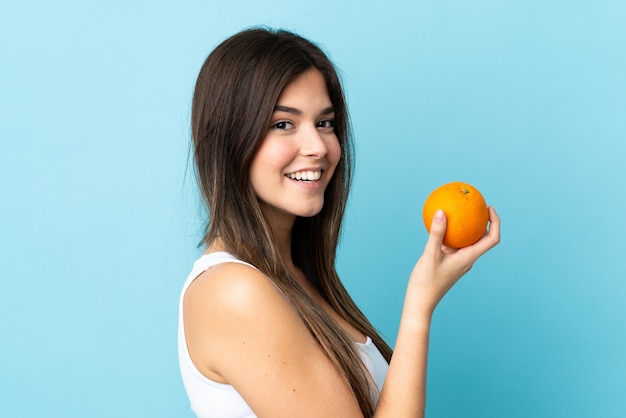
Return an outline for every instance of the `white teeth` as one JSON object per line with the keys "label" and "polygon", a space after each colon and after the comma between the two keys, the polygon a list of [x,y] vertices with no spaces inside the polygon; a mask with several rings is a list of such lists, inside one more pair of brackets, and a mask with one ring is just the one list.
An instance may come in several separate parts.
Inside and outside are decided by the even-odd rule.
{"label": "white teeth", "polygon": [[317,170],[319,171],[301,171],[287,174],[288,177],[294,180],[309,181],[316,181],[320,179],[321,177],[321,170]]}

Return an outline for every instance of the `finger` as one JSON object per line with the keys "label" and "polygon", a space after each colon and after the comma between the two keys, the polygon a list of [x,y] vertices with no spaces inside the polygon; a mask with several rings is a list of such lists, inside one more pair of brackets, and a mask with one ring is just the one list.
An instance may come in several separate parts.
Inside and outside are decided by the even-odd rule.
{"label": "finger", "polygon": [[447,245],[442,245],[441,248],[442,252],[447,255],[450,255],[455,253],[459,251],[459,249],[454,248],[446,246]]}
{"label": "finger", "polygon": [[425,250],[434,253],[440,252],[443,244],[443,241],[447,225],[447,220],[445,214],[442,210],[437,210],[434,215],[432,220],[428,239]]}
{"label": "finger", "polygon": [[494,207],[490,205],[489,210],[490,216],[490,220],[489,231],[487,235],[494,247],[496,245],[500,242],[500,219]]}
{"label": "finger", "polygon": [[483,254],[492,248],[500,242],[500,219],[495,210],[491,205],[489,208],[490,220],[488,232],[476,243],[471,246],[472,250],[475,254],[476,258]]}

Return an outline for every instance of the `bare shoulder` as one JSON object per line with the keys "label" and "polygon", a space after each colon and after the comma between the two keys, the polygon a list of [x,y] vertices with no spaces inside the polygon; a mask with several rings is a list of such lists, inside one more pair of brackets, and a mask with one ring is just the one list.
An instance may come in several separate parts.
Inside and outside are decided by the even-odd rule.
{"label": "bare shoulder", "polygon": [[267,276],[261,272],[247,265],[239,263],[221,263],[204,272],[194,280],[185,293],[183,304],[186,340],[191,357],[198,369],[209,378],[226,383],[224,375],[230,361],[237,361],[235,354],[240,345],[253,345],[261,339],[280,338],[281,333],[287,332],[293,335],[308,333],[296,312]]}
{"label": "bare shoulder", "polygon": [[[184,299],[185,315],[188,311],[192,316],[196,313],[202,314],[203,319],[211,322],[228,320],[233,318],[255,314],[255,310],[261,307],[265,309],[269,306],[286,302],[269,278],[259,271],[247,265],[239,263],[221,263],[204,272],[193,281],[187,290]],[[206,314],[221,314],[213,316],[207,317]]]}
{"label": "bare shoulder", "polygon": [[199,276],[188,288],[183,303],[186,338],[189,352],[196,367],[206,376],[212,380],[232,385],[251,407],[257,416],[294,416],[294,412],[308,411],[303,416],[358,416],[360,412],[350,388],[322,351],[292,305],[263,273],[246,265],[234,263],[226,263],[215,266]]}

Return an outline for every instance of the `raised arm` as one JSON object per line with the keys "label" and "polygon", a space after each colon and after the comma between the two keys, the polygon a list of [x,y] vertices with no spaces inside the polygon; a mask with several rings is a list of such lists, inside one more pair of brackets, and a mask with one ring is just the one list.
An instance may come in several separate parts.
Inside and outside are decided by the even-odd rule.
{"label": "raised arm", "polygon": [[[187,345],[194,364],[202,374],[216,382],[231,384],[259,417],[362,417],[356,398],[338,371],[325,356],[293,308],[266,276],[248,266],[227,263],[216,266],[199,276],[188,288],[183,305]],[[409,281],[395,350],[375,413],[375,417],[422,417],[424,413],[427,352],[431,316],[437,304],[444,295],[481,255],[499,242],[499,220],[494,210],[490,208],[491,225],[487,234],[473,246],[456,251],[441,247],[446,224],[445,217],[435,219],[423,254],[413,269]]]}
{"label": "raised arm", "polygon": [[445,216],[440,210],[434,217],[428,241],[422,255],[415,266],[410,276],[394,352],[375,414],[376,417],[423,417],[425,410],[427,358],[431,318],[438,303],[452,286],[468,271],[480,256],[500,242],[500,220],[494,209],[490,207],[490,225],[488,233],[475,244],[458,250],[453,250],[441,245],[447,224]]}

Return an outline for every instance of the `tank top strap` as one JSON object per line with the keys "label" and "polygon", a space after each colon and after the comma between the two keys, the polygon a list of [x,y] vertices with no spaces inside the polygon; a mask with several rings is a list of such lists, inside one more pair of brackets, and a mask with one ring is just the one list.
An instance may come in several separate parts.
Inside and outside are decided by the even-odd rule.
{"label": "tank top strap", "polygon": [[213,266],[224,263],[236,263],[243,264],[258,270],[255,266],[239,259],[230,253],[223,251],[215,252],[202,255],[199,259],[197,259],[193,266],[192,272],[192,276],[195,275],[196,277]]}

